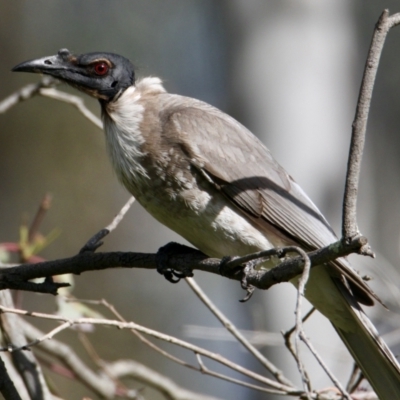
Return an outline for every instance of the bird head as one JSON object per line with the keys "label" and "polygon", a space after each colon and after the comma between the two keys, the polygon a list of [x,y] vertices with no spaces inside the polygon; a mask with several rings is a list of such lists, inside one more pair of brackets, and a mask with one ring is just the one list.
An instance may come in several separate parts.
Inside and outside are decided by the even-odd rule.
{"label": "bird head", "polygon": [[117,98],[125,89],[134,84],[135,80],[134,68],[131,62],[127,59],[117,54],[100,52],[90,53],[78,55],[71,54],[68,49],[60,49],[56,55],[28,61],[19,64],[12,69],[12,71],[21,72],[29,72],[40,73],[50,75],[62,81],[67,83],[97,99],[104,102],[109,102]]}

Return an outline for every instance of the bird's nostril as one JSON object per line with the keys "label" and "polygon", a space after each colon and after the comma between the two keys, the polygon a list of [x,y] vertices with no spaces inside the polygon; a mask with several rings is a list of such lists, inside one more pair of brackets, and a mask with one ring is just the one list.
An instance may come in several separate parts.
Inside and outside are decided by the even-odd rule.
{"label": "bird's nostril", "polygon": [[48,65],[52,65],[52,61],[51,61],[48,59],[43,62]]}

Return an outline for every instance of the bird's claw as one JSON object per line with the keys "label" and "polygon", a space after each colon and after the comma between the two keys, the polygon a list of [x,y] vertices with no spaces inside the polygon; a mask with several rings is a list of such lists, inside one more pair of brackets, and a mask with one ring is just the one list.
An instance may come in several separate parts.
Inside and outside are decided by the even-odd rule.
{"label": "bird's claw", "polygon": [[247,280],[248,272],[254,268],[255,260],[247,262],[244,266],[242,265],[233,267],[228,263],[240,257],[227,256],[222,258],[219,267],[219,271],[222,276],[232,277],[237,276],[240,272],[241,276],[241,285],[244,290],[246,290],[246,296],[242,299],[238,301],[245,302],[250,299],[253,294],[255,290],[255,287],[249,284],[248,284]]}
{"label": "bird's claw", "polygon": [[253,285],[249,284],[247,280],[248,272],[254,268],[254,262],[250,261],[249,262],[248,261],[243,269],[243,273],[241,281],[241,286],[245,291],[246,289],[246,294],[244,298],[240,300],[239,301],[243,303],[244,302],[248,301],[252,296],[255,290],[255,288]]}
{"label": "bird's claw", "polygon": [[193,272],[189,269],[180,271],[177,271],[170,267],[170,260],[171,256],[184,252],[193,251],[193,249],[187,246],[182,245],[174,242],[170,242],[164,246],[159,249],[157,253],[156,260],[157,272],[164,275],[165,279],[172,283],[178,283],[182,278],[191,277],[193,276]]}

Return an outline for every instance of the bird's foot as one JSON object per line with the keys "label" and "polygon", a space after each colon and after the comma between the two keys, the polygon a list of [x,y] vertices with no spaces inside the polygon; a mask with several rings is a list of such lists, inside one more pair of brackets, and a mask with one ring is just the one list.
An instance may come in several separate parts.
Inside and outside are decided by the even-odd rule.
{"label": "bird's foot", "polygon": [[240,274],[241,274],[241,287],[247,292],[245,297],[238,301],[245,302],[250,299],[253,294],[256,288],[247,282],[247,277],[250,271],[252,271],[257,263],[257,260],[248,261],[244,264],[238,265],[232,265],[232,262],[240,257],[234,256],[228,256],[222,258],[219,267],[219,271],[221,275],[226,277],[233,278]]}
{"label": "bird's foot", "polygon": [[171,262],[171,258],[181,255],[193,253],[196,250],[190,247],[176,243],[177,242],[170,242],[158,250],[156,257],[157,272],[163,275],[169,282],[173,283],[177,283],[183,278],[188,277],[192,277],[193,273],[190,268],[182,269],[179,271],[174,270],[170,265],[174,263]]}
{"label": "bird's foot", "polygon": [[236,256],[226,256],[221,259],[219,266],[219,271],[220,275],[226,277],[231,278],[242,272],[243,268],[243,266],[242,265],[236,266],[232,266],[232,262],[240,257]]}
{"label": "bird's foot", "polygon": [[248,283],[247,278],[249,272],[253,270],[255,265],[256,265],[255,260],[246,263],[246,265],[243,270],[243,273],[241,281],[241,286],[245,291],[246,289],[246,296],[242,299],[238,301],[243,302],[241,303],[248,301],[252,296],[255,290],[254,286]]}

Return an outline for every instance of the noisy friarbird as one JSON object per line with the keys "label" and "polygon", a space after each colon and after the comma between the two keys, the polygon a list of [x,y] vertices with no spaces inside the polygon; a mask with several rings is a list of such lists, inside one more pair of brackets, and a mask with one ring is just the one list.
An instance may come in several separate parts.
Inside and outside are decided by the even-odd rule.
{"label": "noisy friarbird", "polygon": [[[102,52],[75,55],[63,48],[56,55],[28,61],[18,65],[12,70],[48,74],[98,99],[101,105],[107,149],[118,178],[148,212],[159,221],[182,236],[208,256],[215,257],[246,254],[279,246],[297,245],[308,251],[320,248],[335,242],[337,238],[325,218],[300,187],[274,159],[268,149],[248,130],[233,118],[210,105],[195,99],[167,93],[160,79],[153,77],[136,80],[133,66],[129,60],[119,55]],[[341,258],[328,264],[313,267],[304,295],[319,311],[329,319],[381,400],[400,400],[400,366],[358,304],[372,305],[376,296],[345,259]],[[265,265],[269,269],[275,264],[271,261]]]}

